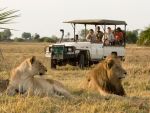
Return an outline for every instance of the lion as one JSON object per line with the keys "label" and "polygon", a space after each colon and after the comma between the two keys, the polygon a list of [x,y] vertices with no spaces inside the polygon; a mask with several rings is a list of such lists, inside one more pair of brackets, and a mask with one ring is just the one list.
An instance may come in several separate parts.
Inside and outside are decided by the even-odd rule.
{"label": "lion", "polygon": [[37,60],[35,56],[29,58],[24,61],[17,67],[12,70],[11,75],[9,81],[9,85],[8,85],[6,93],[11,96],[13,96],[17,94],[18,93],[22,94],[26,96],[31,96],[35,95],[43,97],[44,96],[55,96],[68,97],[66,98],[71,97],[71,95],[65,88],[62,83],[59,82],[55,80],[49,79],[45,79],[41,77],[35,77],[35,75],[40,75],[40,76],[44,75],[47,71],[46,67],[38,60]]}
{"label": "lion", "polygon": [[104,60],[99,63],[96,67],[88,72],[86,76],[86,82],[87,88],[91,88],[98,91],[101,95],[105,96],[109,94],[113,94],[121,96],[125,96],[126,95],[123,87],[121,83],[123,77],[124,79],[126,74],[127,74],[126,70],[122,67],[120,59],[119,59],[115,56],[111,56],[111,55],[109,56]]}

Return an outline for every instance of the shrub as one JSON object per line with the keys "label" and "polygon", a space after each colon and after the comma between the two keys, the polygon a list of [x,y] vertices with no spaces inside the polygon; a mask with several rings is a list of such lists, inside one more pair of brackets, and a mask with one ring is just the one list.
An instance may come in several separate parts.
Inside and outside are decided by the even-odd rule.
{"label": "shrub", "polygon": [[14,38],[14,41],[17,42],[21,42],[26,41],[24,39],[20,38]]}
{"label": "shrub", "polygon": [[138,30],[135,30],[131,31],[127,31],[126,34],[127,39],[127,43],[131,43],[132,44],[137,42],[138,38]]}
{"label": "shrub", "polygon": [[146,29],[141,32],[139,38],[137,42],[138,45],[141,45],[150,46],[150,27],[147,27]]}

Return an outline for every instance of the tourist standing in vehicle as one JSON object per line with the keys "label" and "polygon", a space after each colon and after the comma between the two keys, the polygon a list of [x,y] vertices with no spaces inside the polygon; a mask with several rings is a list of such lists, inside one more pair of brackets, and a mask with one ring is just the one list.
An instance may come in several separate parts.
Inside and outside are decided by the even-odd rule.
{"label": "tourist standing in vehicle", "polygon": [[123,33],[120,27],[118,27],[115,32],[114,34],[115,36],[115,43],[119,45],[122,45],[123,37]]}
{"label": "tourist standing in vehicle", "polygon": [[91,30],[90,28],[89,32],[86,37],[86,40],[92,42],[96,42],[96,37],[92,28]]}
{"label": "tourist standing in vehicle", "polygon": [[95,32],[97,42],[98,42],[102,43],[102,39],[104,34],[101,30],[100,32],[100,27],[98,25]]}
{"label": "tourist standing in vehicle", "polygon": [[106,37],[107,35],[107,40],[108,40],[110,45],[114,45],[115,39],[114,35],[110,27],[107,28],[108,31]]}

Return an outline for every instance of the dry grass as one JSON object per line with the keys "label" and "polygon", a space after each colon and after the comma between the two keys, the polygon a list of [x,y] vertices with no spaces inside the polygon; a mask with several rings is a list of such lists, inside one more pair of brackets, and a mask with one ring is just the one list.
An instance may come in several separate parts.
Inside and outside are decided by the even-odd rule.
{"label": "dry grass", "polygon": [[0,48],[2,49],[5,60],[0,59],[1,64],[0,65],[0,78],[9,78],[9,70],[13,67],[17,65],[24,60],[24,59],[33,55],[37,56],[48,68],[48,75],[52,78],[60,81],[64,83],[64,84],[71,92],[76,98],[71,100],[56,98],[47,97],[43,98],[35,97],[25,98],[20,96],[10,97],[4,94],[5,95],[0,96],[0,113],[150,113],[150,52],[149,48],[138,48],[134,45],[128,45],[126,49],[126,60],[123,64],[129,75],[123,80],[123,84],[127,93],[127,97],[120,97],[112,95],[113,96],[105,97],[100,96],[97,92],[93,92],[81,91],[79,85],[84,79],[85,73],[86,75],[87,70],[81,70],[77,68],[69,66],[64,67],[57,70],[51,70],[49,67],[49,59],[44,57],[44,46],[49,44],[43,43],[0,43]]}

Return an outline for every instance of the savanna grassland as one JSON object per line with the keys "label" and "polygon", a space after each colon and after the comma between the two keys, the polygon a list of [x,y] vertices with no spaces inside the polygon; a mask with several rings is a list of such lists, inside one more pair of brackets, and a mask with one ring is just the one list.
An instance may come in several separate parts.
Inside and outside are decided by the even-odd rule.
{"label": "savanna grassland", "polygon": [[0,97],[0,113],[150,113],[150,48],[142,47],[136,47],[136,45],[127,45],[126,50],[126,59],[123,63],[123,67],[127,70],[128,74],[126,78],[123,81],[123,85],[128,96],[124,97],[114,96],[114,95],[106,97],[100,96],[97,92],[87,91],[82,91],[79,85],[84,79],[86,73],[89,69],[81,70],[79,68],[68,66],[63,67],[59,67],[58,70],[50,70],[50,64],[49,59],[44,57],[44,47],[49,43],[0,43],[0,48],[3,52],[4,60],[2,58],[0,54],[0,78],[5,79],[9,77],[10,69],[16,66],[20,63],[26,58],[30,57],[34,55],[43,62],[43,63],[48,69],[47,76],[54,79],[61,81],[75,97],[75,99],[65,99],[50,97],[46,97],[42,98],[38,97],[28,97],[26,98],[18,95],[14,97],[10,97],[3,93]]}

